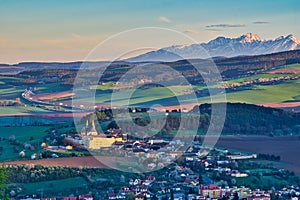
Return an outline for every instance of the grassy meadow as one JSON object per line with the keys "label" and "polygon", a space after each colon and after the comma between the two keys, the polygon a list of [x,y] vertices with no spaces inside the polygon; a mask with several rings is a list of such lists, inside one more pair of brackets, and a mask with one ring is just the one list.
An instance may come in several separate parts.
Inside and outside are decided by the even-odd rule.
{"label": "grassy meadow", "polygon": [[[41,142],[43,137],[47,135],[46,130],[50,128],[50,126],[18,126],[14,127],[0,127],[0,147],[2,147],[2,151],[0,151],[0,161],[20,159],[19,158],[19,152],[23,150],[24,150],[23,144],[25,143],[29,143],[35,145],[35,146],[39,146]],[[10,144],[9,139],[10,135],[15,135],[15,140],[19,142],[22,145],[18,146]],[[29,150],[25,150],[26,155],[29,156],[36,151]],[[19,151],[15,151],[16,148]]]}

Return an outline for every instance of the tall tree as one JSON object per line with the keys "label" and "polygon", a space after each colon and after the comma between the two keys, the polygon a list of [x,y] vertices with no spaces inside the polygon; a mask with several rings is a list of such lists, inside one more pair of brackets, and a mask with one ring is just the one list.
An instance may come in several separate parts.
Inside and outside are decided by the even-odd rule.
{"label": "tall tree", "polygon": [[9,197],[5,194],[6,190],[6,184],[7,180],[6,169],[2,166],[0,169],[0,198],[4,200],[9,200]]}

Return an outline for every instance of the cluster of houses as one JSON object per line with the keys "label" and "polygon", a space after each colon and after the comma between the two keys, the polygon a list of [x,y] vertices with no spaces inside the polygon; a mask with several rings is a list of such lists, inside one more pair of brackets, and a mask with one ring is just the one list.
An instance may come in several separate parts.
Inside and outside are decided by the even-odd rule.
{"label": "cluster of houses", "polygon": [[[89,200],[94,200],[94,199],[93,195],[89,194],[82,194],[78,196],[73,196],[57,197],[51,197],[39,198],[35,196],[37,195],[28,195],[24,197],[19,199],[17,200]],[[10,199],[12,200],[16,200],[18,199],[16,199],[12,198]]]}
{"label": "cluster of houses", "polygon": [[[118,189],[114,188],[108,188],[107,191],[103,191],[107,194],[99,199],[112,200],[126,199],[143,200],[148,200],[157,199],[161,200],[165,199],[184,200],[189,199],[187,200],[233,199],[258,200],[269,200],[275,195],[284,199],[290,199],[297,200],[300,196],[300,192],[299,187],[293,186],[288,187],[275,191],[262,191],[258,189],[252,190],[246,187],[227,186],[211,180],[203,180],[209,178],[205,177],[206,173],[215,172],[215,171],[220,172],[235,179],[248,176],[248,173],[239,171],[231,168],[230,165],[236,164],[236,160],[252,159],[257,157],[256,153],[247,155],[239,153],[233,154],[227,150],[213,148],[215,155],[209,155],[204,158],[200,158],[197,152],[199,152],[198,144],[195,141],[183,156],[185,164],[184,166],[177,163],[175,163],[168,167],[167,173],[163,173],[158,176],[149,175],[144,177],[143,179],[133,178],[126,180],[120,182],[124,183]],[[146,155],[159,156],[164,160],[171,156],[167,153],[160,154],[158,153],[152,155],[150,147],[154,145],[159,146],[159,144],[165,142],[164,140],[150,141],[146,142],[142,141],[129,142],[125,148],[131,149],[132,154],[134,149],[143,149]],[[90,194],[74,197],[48,198],[39,198],[43,200],[90,200],[97,199]],[[196,173],[189,165],[189,163],[200,163],[204,169],[204,174]],[[225,155],[225,159],[217,159],[221,155]],[[24,200],[35,199],[40,199],[38,198],[24,198]],[[180,143],[180,141],[173,141],[173,143]],[[202,180],[199,178],[202,174]]]}
{"label": "cluster of houses", "polygon": [[227,199],[234,199],[236,196],[238,199],[253,200],[270,200],[271,198],[270,192],[266,192],[258,190],[253,191],[248,188],[242,187],[227,187],[223,188],[215,184],[201,185],[198,187],[198,192],[189,194],[186,194],[183,189],[178,185],[174,185],[172,188],[162,187],[154,194],[149,189],[156,184],[160,184],[160,181],[155,182],[155,177],[151,176],[147,176],[145,180],[140,180],[138,179],[134,180],[130,180],[129,186],[122,186],[117,193],[113,192],[107,192],[107,199],[112,200],[116,200],[125,199],[131,194],[135,200],[147,200],[156,199],[161,200],[165,199],[178,200],[200,200]]}
{"label": "cluster of houses", "polygon": [[[199,193],[189,194],[184,193],[180,187],[176,186],[172,188],[166,188],[164,187],[160,188],[156,194],[150,192],[149,188],[155,184],[156,184],[155,177],[153,176],[148,176],[143,180],[137,179],[129,181],[128,186],[122,186],[118,192],[109,192],[108,190],[106,197],[100,199],[111,200],[133,199],[136,200],[150,200],[154,199],[161,200],[165,199],[174,200],[214,200],[231,199],[254,200],[271,200],[272,198],[271,196],[273,192],[273,198],[279,199],[284,199],[299,200],[300,196],[299,187],[290,186],[281,190],[277,191],[262,191],[258,189],[252,191],[251,189],[244,187],[227,187],[223,188],[215,184],[203,185],[199,185]],[[95,198],[90,194],[83,194],[78,196],[53,197],[43,198],[39,198],[35,196],[29,195],[19,199],[22,200],[94,200]],[[18,199],[11,198],[11,200],[16,200]],[[127,198],[130,196],[132,198]]]}
{"label": "cluster of houses", "polygon": [[227,89],[237,90],[238,88],[245,87],[249,87],[255,85],[271,85],[276,83],[277,82],[289,80],[296,80],[300,78],[300,76],[298,75],[295,75],[291,76],[282,76],[278,77],[264,78],[259,78],[250,80],[246,80],[240,83],[232,83],[224,82],[223,85],[224,88]]}
{"label": "cluster of houses", "polygon": [[132,194],[135,198],[137,200],[151,199],[153,196],[153,192],[152,194],[149,190],[149,188],[155,181],[155,177],[153,176],[145,176],[147,177],[143,180],[137,179],[131,179],[128,184],[130,186],[122,186],[118,192],[117,193],[113,192],[109,192],[107,195],[107,199],[111,200],[120,199],[126,199],[126,197],[130,194]]}
{"label": "cluster of houses", "polygon": [[[184,152],[177,150],[182,147],[186,144],[181,140],[169,141],[163,139],[153,138],[147,140],[137,139],[128,139],[126,134],[120,129],[110,129],[103,133],[99,134],[96,129],[94,121],[90,123],[87,121],[80,134],[70,134],[66,135],[65,140],[68,145],[64,147],[65,146],[49,146],[45,149],[53,152],[57,150],[62,151],[76,149],[72,147],[87,149],[91,152],[102,152],[106,150],[112,151],[123,152],[122,156],[140,156],[141,154],[145,154],[145,157],[150,160],[157,160],[157,162],[149,163],[147,167],[151,169],[158,167],[158,163],[164,164],[168,164],[177,157]],[[164,147],[169,146],[168,149]]]}
{"label": "cluster of houses", "polygon": [[[230,187],[211,181],[200,181],[200,174],[194,171],[189,167],[189,163],[200,163],[204,170],[204,174],[214,172],[225,175],[234,179],[242,178],[251,175],[251,172],[244,171],[230,166],[231,165],[237,164],[236,160],[254,159],[257,158],[257,154],[245,154],[229,152],[225,149],[210,148],[206,147],[208,152],[212,150],[216,152],[216,155],[208,155],[202,158],[200,154],[200,149],[203,148],[200,143],[195,141],[190,146],[184,154],[182,158],[184,158],[185,166],[182,166],[177,163],[173,171],[169,171],[168,175],[162,175],[158,177],[151,176],[147,176],[143,179],[131,179],[120,188],[106,191],[106,195],[103,199],[115,200],[122,199],[128,199],[128,195],[136,200],[169,199],[179,200],[184,199],[192,200],[199,199],[207,200],[212,199],[234,199],[259,200],[269,200],[274,193],[274,191],[251,190],[250,188],[242,187]],[[166,165],[183,153],[177,149],[186,145],[182,140],[169,141],[162,139],[153,138],[146,140],[129,140],[126,135],[119,129],[111,129],[102,135],[98,134],[93,121],[90,123],[87,121],[80,134],[72,134],[66,135],[65,140],[69,142],[67,146],[45,146],[46,149],[55,153],[55,151],[62,151],[73,150],[76,145],[80,147],[86,147],[91,151],[99,149],[121,150],[125,152],[124,156],[144,155],[149,160],[156,160],[156,162],[150,163],[146,166],[150,169],[162,168],[158,164]],[[275,194],[284,198],[288,196],[296,199],[300,197],[299,188],[294,188],[288,187],[276,192]],[[45,198],[42,200],[89,200],[94,199],[92,195],[82,195],[77,197]],[[164,181],[163,176],[167,176]],[[170,179],[171,182],[165,181]]]}

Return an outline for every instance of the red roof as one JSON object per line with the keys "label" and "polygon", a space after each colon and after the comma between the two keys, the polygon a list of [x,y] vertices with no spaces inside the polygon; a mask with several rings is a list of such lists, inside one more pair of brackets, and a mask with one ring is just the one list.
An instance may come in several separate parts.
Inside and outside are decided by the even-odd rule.
{"label": "red roof", "polygon": [[201,185],[200,188],[201,189],[210,190],[219,189],[219,186],[215,184],[210,184],[206,186]]}
{"label": "red roof", "polygon": [[123,186],[122,185],[121,190],[129,190],[129,187],[125,186]]}
{"label": "red roof", "polygon": [[77,197],[63,197],[63,200],[77,200]]}
{"label": "red roof", "polygon": [[94,197],[90,194],[81,194],[83,195],[79,195],[79,199],[92,198]]}
{"label": "red roof", "polygon": [[156,178],[153,176],[147,176],[146,179],[149,180],[154,180]]}

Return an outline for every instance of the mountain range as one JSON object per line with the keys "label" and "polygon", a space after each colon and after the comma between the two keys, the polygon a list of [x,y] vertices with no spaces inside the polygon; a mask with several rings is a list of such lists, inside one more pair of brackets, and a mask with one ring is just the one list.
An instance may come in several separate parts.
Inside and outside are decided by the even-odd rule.
{"label": "mountain range", "polygon": [[125,60],[131,62],[154,61],[173,61],[185,59],[205,58],[224,57],[232,57],[246,55],[256,55],[267,54],[298,49],[300,49],[300,41],[295,36],[291,35],[285,36],[281,36],[275,39],[267,40],[262,38],[256,34],[252,33],[248,33],[236,38],[218,37],[212,40],[207,43],[193,44],[189,45],[175,45],[148,52]]}

